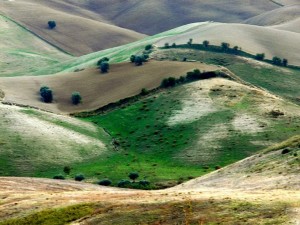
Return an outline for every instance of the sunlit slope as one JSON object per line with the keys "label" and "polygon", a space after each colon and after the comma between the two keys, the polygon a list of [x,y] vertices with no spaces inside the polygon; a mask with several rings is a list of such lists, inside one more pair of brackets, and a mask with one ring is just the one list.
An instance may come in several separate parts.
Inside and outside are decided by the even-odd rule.
{"label": "sunlit slope", "polygon": [[60,62],[73,58],[71,56],[62,52],[58,49],[45,42],[31,33],[16,24],[12,21],[4,17],[0,16],[0,49],[1,47],[0,56],[0,76],[20,76],[28,75],[42,67],[50,66],[54,66]]}
{"label": "sunlit slope", "polygon": [[277,29],[291,31],[299,33],[300,31],[300,4],[296,4],[298,5],[290,5],[274,10],[267,12],[249,19],[245,21],[245,23],[254,25],[265,26],[272,26],[272,27]]}
{"label": "sunlit slope", "polygon": [[[70,53],[78,56],[128,43],[132,42],[145,37],[145,35],[123,28],[118,27],[108,23],[104,20],[102,20],[92,13],[89,17],[88,11],[81,12],[75,9],[75,13],[70,9],[66,8],[64,4],[60,4],[50,5],[40,1],[22,1],[5,1],[0,2],[0,12],[12,18],[28,28],[48,41]],[[53,30],[49,29],[47,23],[51,20],[55,20],[57,25]]]}

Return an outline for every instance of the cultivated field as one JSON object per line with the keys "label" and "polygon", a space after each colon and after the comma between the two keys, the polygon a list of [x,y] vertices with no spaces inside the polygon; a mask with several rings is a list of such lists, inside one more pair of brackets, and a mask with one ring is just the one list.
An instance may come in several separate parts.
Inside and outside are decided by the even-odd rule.
{"label": "cultivated field", "polygon": [[[22,0],[18,1],[0,1],[0,12],[16,21],[51,43],[72,54],[77,56],[113,47],[132,42],[145,37],[145,35],[123,28],[112,25],[108,23],[99,16],[95,16],[94,13],[82,10],[69,4],[56,3],[49,4],[48,1],[29,1]],[[47,24],[49,20],[55,20],[58,26],[52,30],[49,29]]]}
{"label": "cultivated field", "polygon": [[[219,67],[198,63],[200,62],[166,62],[150,61],[142,66],[138,67],[131,63],[112,64],[108,74],[101,74],[100,69],[87,69],[82,71],[49,76],[31,77],[0,78],[0,88],[4,91],[5,95],[4,102],[35,107],[49,111],[60,113],[70,113],[95,110],[108,104],[113,103],[125,98],[139,94],[143,88],[150,90],[158,87],[163,79],[172,76],[179,77],[187,72],[197,68],[203,71],[215,71]],[[50,104],[41,103],[39,88],[44,85],[49,86],[54,91],[54,103]],[[71,94],[75,91],[79,91],[83,98],[83,103],[77,106],[72,105],[71,98]],[[22,92],[18,91],[22,87]]]}

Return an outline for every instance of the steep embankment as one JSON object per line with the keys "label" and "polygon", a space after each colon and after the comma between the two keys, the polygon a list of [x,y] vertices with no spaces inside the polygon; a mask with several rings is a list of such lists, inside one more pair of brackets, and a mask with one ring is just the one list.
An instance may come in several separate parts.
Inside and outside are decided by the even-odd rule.
{"label": "steep embankment", "polygon": [[[109,73],[103,74],[97,69],[87,69],[82,71],[51,76],[30,77],[0,78],[0,88],[6,93],[4,101],[9,103],[13,103],[35,107],[55,112],[64,113],[69,113],[94,110],[110,103],[116,102],[122,99],[139,94],[142,88],[151,89],[158,87],[163,79],[171,76],[178,77],[186,74],[186,72],[197,68],[208,71],[216,70],[217,67],[199,63],[179,62],[166,62],[150,61],[142,66],[138,67],[131,63],[112,64]],[[39,92],[40,87],[44,85],[50,86],[54,93],[54,104],[46,104],[41,102]],[[71,94],[75,91],[79,91],[83,98],[83,103],[75,107],[71,102]],[[22,87],[22,93],[18,90]]]}
{"label": "steep embankment", "polygon": [[[53,0],[51,4],[46,1],[0,1],[0,12],[7,16],[8,16],[28,28],[48,41],[70,53],[78,56],[108,48],[132,42],[145,37],[145,35],[123,28],[110,24],[106,20],[102,20],[100,16],[86,10],[83,10],[69,4],[58,3]],[[51,20],[56,21],[57,25],[53,30],[49,29],[47,23]]]}

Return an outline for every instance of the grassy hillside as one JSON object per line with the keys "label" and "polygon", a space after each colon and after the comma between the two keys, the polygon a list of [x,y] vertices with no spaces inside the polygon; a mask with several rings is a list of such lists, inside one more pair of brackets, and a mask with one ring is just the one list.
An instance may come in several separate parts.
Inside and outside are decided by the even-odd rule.
{"label": "grassy hillside", "polygon": [[231,22],[238,22],[270,10],[278,8],[278,5],[270,1],[261,1],[257,0],[253,1],[243,1],[237,0],[231,1],[227,0],[223,1],[213,0],[207,1],[203,0],[193,1],[185,1],[184,4],[178,0],[173,1],[163,0],[142,1],[130,0],[125,2],[121,0],[116,0],[108,2],[103,0],[75,1],[68,0],[68,2],[76,3],[80,6],[100,14],[118,26],[125,27],[139,32],[153,35],[163,31],[190,23],[206,21]]}
{"label": "grassy hillside", "polygon": [[0,47],[1,48],[0,55],[0,77],[5,76],[21,76],[28,75],[32,73],[40,68],[49,66],[53,67],[59,63],[59,62],[74,58],[69,55],[62,52],[56,48],[48,44],[26,30],[16,24],[12,21],[0,15],[0,40],[1,38]]}
{"label": "grassy hillside", "polygon": [[[53,76],[40,76],[30,77],[32,76],[9,78],[0,78],[0,87],[5,93],[4,101],[10,103],[15,103],[21,105],[26,105],[40,108],[49,111],[61,113],[70,113],[95,110],[111,103],[118,102],[119,100],[134,96],[139,94],[143,88],[150,90],[157,88],[163,79],[172,76],[179,77],[196,68],[208,71],[214,71],[218,69],[217,67],[199,63],[200,62],[166,62],[150,61],[141,66],[136,66],[132,63],[126,63],[114,64],[110,66],[109,73],[102,74],[99,69],[94,68],[76,72],[62,74]],[[39,90],[44,84],[53,90],[54,100],[52,104],[47,104],[41,101]],[[71,101],[71,94],[75,91],[80,91],[82,98],[82,104],[74,106]],[[18,91],[22,88],[22,92]]]}
{"label": "grassy hillside", "polygon": [[[61,3],[51,4],[47,3],[48,1],[25,1],[3,1],[0,3],[1,13],[15,20],[32,31],[45,39],[55,45],[74,55],[82,55],[132,42],[145,37],[145,35],[124,28],[118,27],[108,23],[99,16],[94,16],[94,13],[77,9],[74,6]],[[57,25],[53,30],[49,29],[47,24],[50,19],[56,21]]]}
{"label": "grassy hillside", "polygon": [[152,57],[158,60],[181,60],[186,57],[189,60],[195,60],[210,64],[213,64],[228,68],[232,72],[243,80],[249,83],[265,89],[277,95],[299,104],[300,91],[298,87],[300,82],[300,71],[297,69],[286,68],[274,66],[266,63],[233,55],[221,53],[217,53],[197,50],[186,46],[185,48],[166,49],[162,49],[152,54]]}
{"label": "grassy hillside", "polygon": [[72,118],[47,113],[43,113],[35,110],[28,110],[11,106],[7,106],[0,104],[0,127],[2,131],[0,139],[0,174],[3,176],[39,176],[40,172],[48,170],[52,168],[60,168],[61,172],[63,167],[73,163],[76,164],[96,157],[105,155],[110,148],[109,143],[109,139],[106,133],[101,129],[97,128],[91,124],[85,123]]}

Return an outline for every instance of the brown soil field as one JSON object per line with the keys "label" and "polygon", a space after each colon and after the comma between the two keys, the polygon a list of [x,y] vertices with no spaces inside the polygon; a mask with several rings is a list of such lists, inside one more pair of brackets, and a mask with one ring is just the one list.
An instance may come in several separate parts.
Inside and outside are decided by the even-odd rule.
{"label": "brown soil field", "polygon": [[[29,1],[22,0],[18,1],[0,1],[0,10],[1,14],[8,16],[20,24],[49,42],[74,55],[78,56],[97,51],[117,46],[135,41],[145,37],[145,35],[123,28],[110,24],[100,16],[92,12],[76,7],[71,4],[61,3],[57,1]],[[47,24],[49,20],[55,20],[57,25],[53,30],[49,29]]]}
{"label": "brown soil field", "polygon": [[[139,94],[142,88],[150,90],[158,87],[163,79],[171,76],[178,77],[186,74],[186,72],[191,71],[196,68],[202,71],[216,71],[218,67],[196,62],[168,62],[150,61],[142,66],[138,67],[128,62],[127,63],[113,64],[108,74],[103,74],[96,68],[87,69],[77,72],[35,77],[31,76],[10,78],[0,78],[0,88],[4,91],[5,95],[4,102],[9,103],[30,106],[58,113],[70,113],[94,110],[119,100]],[[45,85],[53,89],[54,97],[54,102],[50,104],[43,103],[40,98],[39,91],[40,87]],[[83,100],[82,104],[75,106],[71,104],[71,94],[75,91],[80,92]]]}

